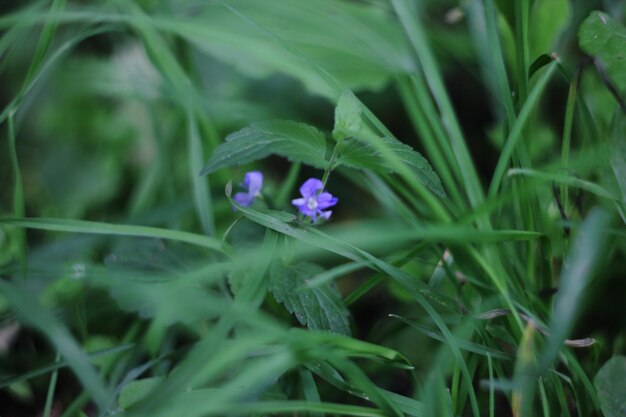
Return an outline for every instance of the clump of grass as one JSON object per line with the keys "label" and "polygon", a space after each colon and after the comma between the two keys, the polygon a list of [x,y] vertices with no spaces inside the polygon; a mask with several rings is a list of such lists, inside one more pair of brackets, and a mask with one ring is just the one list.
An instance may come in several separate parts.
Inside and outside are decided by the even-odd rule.
{"label": "clump of grass", "polygon": [[[235,415],[459,416],[616,415],[621,406],[619,378],[624,349],[623,321],[594,310],[618,299],[616,272],[623,268],[625,207],[624,84],[618,53],[592,41],[596,35],[620,43],[619,7],[601,14],[564,0],[503,2],[365,2],[333,1],[101,2],[54,1],[12,5],[0,21],[0,74],[2,78],[3,176],[8,179],[0,211],[0,356],[0,415],[82,416]],[[462,98],[470,83],[482,96]]]}

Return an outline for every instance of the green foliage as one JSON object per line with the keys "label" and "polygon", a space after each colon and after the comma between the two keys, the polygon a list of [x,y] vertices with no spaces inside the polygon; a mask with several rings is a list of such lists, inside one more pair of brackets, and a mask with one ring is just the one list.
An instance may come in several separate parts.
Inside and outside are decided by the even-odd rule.
{"label": "green foliage", "polygon": [[[295,5],[288,0],[274,1],[271,9],[253,0],[239,0],[227,3],[227,7],[214,7],[204,8],[191,19],[159,15],[158,21],[164,27],[186,38],[204,52],[233,66],[247,76],[262,78],[274,72],[284,73],[301,81],[311,92],[332,96],[333,91],[312,67],[311,63],[318,65],[334,76],[344,86],[351,89],[381,89],[396,72],[410,67],[409,50],[400,30],[394,26],[390,15],[375,5],[366,3],[336,2],[329,0],[313,0],[306,3]],[[283,46],[282,40],[289,44],[289,50]],[[292,48],[302,54],[295,55],[291,52]]]}
{"label": "green foliage", "polygon": [[553,52],[559,36],[567,27],[571,21],[572,7],[568,0],[540,0],[533,3],[530,20],[533,29],[529,35],[529,41],[531,49],[531,59],[534,59],[541,54],[549,54]]}
{"label": "green foliage", "polygon": [[221,168],[248,163],[265,157],[272,154],[277,154],[294,161],[302,162],[320,168],[324,168],[328,165],[325,156],[326,147],[324,135],[315,128],[306,124],[290,121],[271,121],[258,123],[226,136],[225,142],[217,147],[209,160],[201,171],[201,175],[209,174]]}
{"label": "green foliage", "polygon": [[363,123],[361,115],[362,114],[360,101],[355,97],[353,93],[349,91],[345,91],[340,96],[335,109],[335,115],[333,133],[333,138],[338,141],[341,141],[346,138],[358,134],[362,129]]}
{"label": "green foliage", "polygon": [[405,165],[432,191],[441,197],[446,196],[440,180],[425,158],[409,146],[391,137],[378,137],[363,121],[360,101],[349,91],[345,91],[340,97],[335,112],[335,123],[332,137],[341,142],[339,146],[340,152],[339,163],[352,168],[363,169],[370,169],[382,173],[395,173],[399,171],[399,166]]}
{"label": "green foliage", "polygon": [[309,289],[303,286],[310,280],[325,270],[318,265],[310,263],[300,263],[293,265],[285,265],[277,261],[271,268],[269,289],[277,301],[285,306],[290,313],[295,315],[299,322],[312,330],[324,330],[340,334],[350,335],[350,330],[348,318],[349,314],[341,299],[340,294],[335,286],[331,284]]}
{"label": "green foliage", "polygon": [[[395,416],[615,416],[623,414],[624,315],[620,309],[626,256],[626,151],[624,147],[624,31],[619,2],[550,0],[390,1],[315,0],[134,1],[8,0],[0,18],[0,145],[0,296],[0,415],[222,416],[226,415]],[[328,221],[314,223],[291,203],[308,178],[318,178],[338,200]],[[262,190],[248,190],[249,201],[232,197],[249,171],[263,172]],[[581,49],[594,60],[594,66],[576,49],[576,32]]]}
{"label": "green foliage", "polygon": [[382,173],[395,173],[398,169],[398,164],[404,164],[412,169],[418,178],[433,192],[442,197],[446,195],[439,179],[426,160],[418,153],[409,146],[393,138],[383,137],[379,138],[369,138],[377,142],[395,157],[397,162],[391,162],[377,150],[379,146],[375,145],[371,142],[362,141],[356,138],[346,140],[342,146],[339,161],[344,165],[352,168],[363,169],[370,169]]}
{"label": "green foliage", "polygon": [[626,91],[626,28],[621,24],[605,13],[598,11],[593,11],[585,20],[581,25],[578,33],[580,48],[588,54],[599,59],[609,77],[615,84],[622,94]]}
{"label": "green foliage", "polygon": [[147,397],[154,388],[162,381],[163,377],[154,377],[152,378],[148,378],[132,381],[126,385],[123,388],[119,395],[119,406],[123,409],[127,409]]}
{"label": "green foliage", "polygon": [[626,380],[623,375],[626,375],[626,357],[622,356],[615,356],[606,362],[594,377],[594,385],[598,392],[598,394],[605,417],[616,417],[624,415],[626,411]]}
{"label": "green foliage", "polygon": [[621,195],[622,203],[626,204],[626,116],[622,113],[616,113],[612,130],[611,138],[612,142],[611,147],[611,167],[617,183],[617,187]]}

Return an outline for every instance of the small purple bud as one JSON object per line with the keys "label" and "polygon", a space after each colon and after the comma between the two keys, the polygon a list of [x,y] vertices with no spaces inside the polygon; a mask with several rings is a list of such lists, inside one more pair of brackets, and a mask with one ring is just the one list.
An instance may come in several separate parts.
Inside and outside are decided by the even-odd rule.
{"label": "small purple bud", "polygon": [[254,201],[256,197],[260,196],[263,183],[263,174],[258,171],[254,171],[246,173],[244,181],[244,185],[248,188],[247,192],[239,192],[234,195],[233,199],[239,204],[243,206],[247,207],[251,206]]}

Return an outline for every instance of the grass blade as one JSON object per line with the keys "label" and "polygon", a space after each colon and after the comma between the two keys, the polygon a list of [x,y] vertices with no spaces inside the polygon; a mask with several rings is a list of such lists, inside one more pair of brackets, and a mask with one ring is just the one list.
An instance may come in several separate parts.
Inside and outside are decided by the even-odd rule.
{"label": "grass blade", "polygon": [[177,241],[196,245],[217,251],[224,254],[230,254],[230,249],[228,244],[218,239],[188,232],[144,226],[115,224],[80,220],[45,218],[0,218],[0,224],[4,224],[18,227],[59,232],[93,234],[115,236],[121,236],[144,237]]}
{"label": "grass blade", "polygon": [[[68,361],[55,361],[55,363],[39,368],[9,379],[0,380],[0,389],[3,389],[11,385],[43,375],[47,373],[56,371],[69,366]],[[113,348],[95,352],[87,353],[87,357],[91,359],[121,352],[131,349],[135,345],[131,344],[127,344]]]}
{"label": "grass blade", "polygon": [[505,174],[506,168],[509,162],[518,142],[522,136],[522,131],[531,113],[557,67],[558,63],[555,61],[546,69],[530,93],[527,99],[521,109],[519,115],[511,129],[501,153],[490,185],[488,196],[490,198],[494,198],[499,188]]}
{"label": "grass blade", "polygon": [[[45,405],[44,406],[43,417],[50,417],[50,415],[54,398],[54,394],[56,387],[58,375],[58,368],[53,371],[51,376],[48,388]],[[57,364],[61,357],[57,354],[55,361]]]}
{"label": "grass blade", "polygon": [[447,93],[438,67],[432,53],[425,40],[426,38],[416,11],[408,4],[407,0],[392,0],[391,2],[417,55],[420,64],[432,93],[441,113],[442,122],[450,136],[453,151],[459,168],[462,173],[466,191],[473,208],[478,205],[484,200],[484,194],[480,182],[451,103]]}
{"label": "grass blade", "polygon": [[543,353],[538,370],[543,373],[554,360],[573,327],[576,319],[581,312],[580,305],[585,288],[596,268],[605,257],[604,247],[607,243],[606,232],[610,225],[612,215],[600,208],[594,208],[590,213],[578,231],[567,258],[559,280],[559,290],[555,303],[549,326],[551,334],[548,345]]}
{"label": "grass blade", "polygon": [[188,147],[189,173],[197,215],[200,220],[204,233],[209,236],[215,236],[215,226],[212,201],[207,178],[201,177],[198,174],[202,168],[204,161],[204,154],[197,122],[194,117],[192,109],[187,111],[187,137]]}
{"label": "grass blade", "polygon": [[89,362],[88,358],[65,326],[54,316],[36,302],[31,294],[20,288],[6,281],[0,281],[0,291],[5,295],[20,318],[27,324],[33,327],[46,336],[66,361],[101,410],[105,410],[111,398],[110,394],[100,376]]}
{"label": "grass blade", "polygon": [[[24,187],[19,161],[17,154],[14,121],[14,111],[11,111],[8,116],[8,127],[9,155],[14,182],[13,189],[13,216],[22,218],[25,214]],[[25,276],[27,267],[27,255],[26,236],[24,231],[19,231],[18,238],[19,253],[22,275]]]}

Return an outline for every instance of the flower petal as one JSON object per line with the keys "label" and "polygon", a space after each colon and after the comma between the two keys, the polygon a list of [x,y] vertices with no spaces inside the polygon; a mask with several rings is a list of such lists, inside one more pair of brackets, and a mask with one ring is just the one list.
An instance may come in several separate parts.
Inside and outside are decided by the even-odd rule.
{"label": "flower petal", "polygon": [[263,174],[258,171],[254,171],[246,173],[244,182],[248,187],[248,194],[253,197],[259,195],[263,184]]}
{"label": "flower petal", "polygon": [[327,220],[331,217],[332,213],[332,211],[328,210],[330,211],[320,211],[320,216]]}
{"label": "flower petal", "polygon": [[255,198],[251,196],[247,193],[239,192],[234,195],[233,199],[238,203],[243,206],[247,207],[251,205],[254,199]]}
{"label": "flower petal", "polygon": [[323,183],[319,179],[313,178],[306,180],[300,188],[300,192],[302,196],[306,198],[314,196],[317,192],[323,188]]}
{"label": "flower petal", "polygon": [[305,206],[306,204],[306,199],[304,198],[297,198],[299,199],[294,199],[291,201],[292,205],[299,207],[300,206]]}
{"label": "flower petal", "polygon": [[332,206],[336,205],[338,201],[338,197],[333,197],[330,193],[326,192],[324,192],[319,195],[317,199],[318,205],[318,209],[322,210]]}

